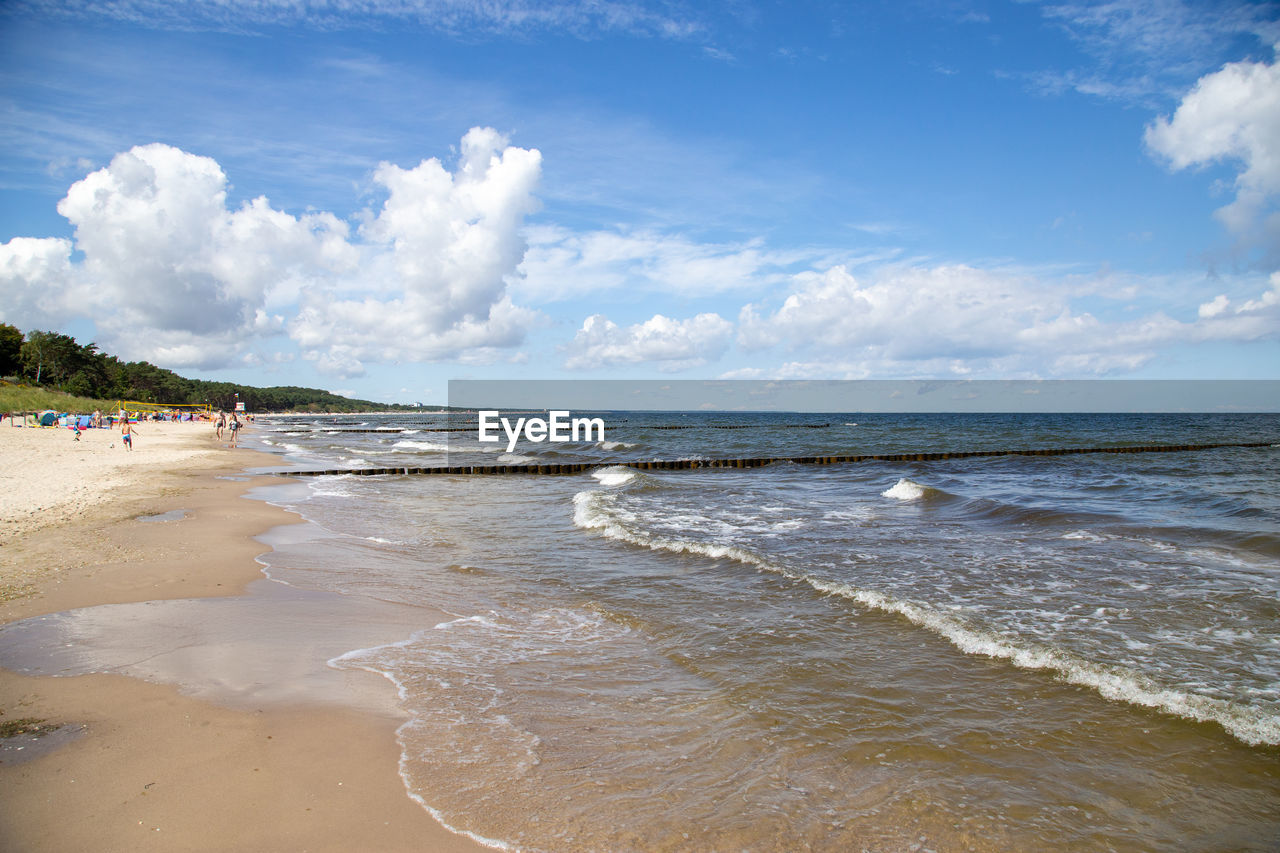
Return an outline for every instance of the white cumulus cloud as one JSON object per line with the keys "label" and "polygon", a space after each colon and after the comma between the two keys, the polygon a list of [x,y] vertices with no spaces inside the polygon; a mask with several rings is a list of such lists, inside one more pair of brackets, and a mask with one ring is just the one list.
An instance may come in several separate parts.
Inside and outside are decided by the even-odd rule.
{"label": "white cumulus cloud", "polygon": [[729,346],[734,324],[715,313],[703,313],[682,321],[657,314],[642,323],[621,327],[599,314],[588,317],[567,348],[565,367],[572,369],[587,369],[611,365],[648,363],[667,373],[701,365],[719,358]]}
{"label": "white cumulus cloud", "polygon": [[[1174,346],[1214,341],[1243,342],[1280,339],[1280,274],[1273,275],[1259,297],[1233,302],[1224,295],[1201,305],[1196,318],[1182,321],[1160,311],[1121,321],[1104,319],[1073,304],[1073,296],[1088,295],[1089,287],[1071,287],[1029,275],[953,265],[928,268],[884,268],[870,280],[861,281],[843,267],[796,276],[791,290],[776,311],[748,303],[739,314],[737,344],[748,353],[777,349],[800,357],[767,374],[781,378],[821,376],[862,377],[985,374],[999,376],[1026,375],[1090,376],[1133,371]],[[732,375],[763,376],[758,368],[745,368]]]}
{"label": "white cumulus cloud", "polygon": [[494,360],[503,348],[516,346],[541,315],[512,303],[505,289],[524,256],[525,245],[520,233],[524,216],[536,206],[533,192],[540,174],[540,153],[510,146],[492,129],[474,128],[465,135],[455,172],[432,158],[409,170],[383,163],[373,177],[388,192],[383,208],[353,235],[347,223],[327,211],[296,216],[274,208],[264,196],[228,209],[228,178],[215,160],[159,143],[134,147],[73,185],[57,209],[74,227],[74,239],[15,238],[0,247],[0,278],[5,296],[1,318],[25,328],[56,325],[79,316],[94,320],[100,342],[123,357],[148,359],[171,367],[216,367],[242,362],[255,342],[288,334],[320,369],[338,375],[358,375],[367,361]]}
{"label": "white cumulus cloud", "polygon": [[0,306],[0,321],[27,328],[55,325],[66,315],[72,276],[71,256],[73,244],[66,239],[17,237],[0,246],[0,294],[4,294]]}
{"label": "white cumulus cloud", "polygon": [[520,229],[525,215],[536,207],[533,191],[540,177],[541,153],[509,146],[506,139],[491,129],[474,128],[462,140],[460,163],[452,174],[434,157],[407,171],[391,164],[382,164],[373,176],[389,193],[380,213],[361,228],[365,252],[362,278],[342,293],[333,291],[304,294],[302,308],[289,325],[290,332],[322,369],[348,376],[359,374],[365,361],[432,361],[475,350],[514,347],[521,343],[528,328],[540,320],[537,312],[514,305],[506,293],[508,277],[514,276],[527,248]]}
{"label": "white cumulus cloud", "polygon": [[1258,62],[1235,62],[1201,78],[1184,97],[1172,117],[1160,117],[1146,128],[1145,140],[1150,149],[1166,159],[1174,170],[1226,161],[1238,163],[1241,168],[1235,180],[1236,200],[1216,212],[1221,221],[1237,235],[1270,241],[1269,251],[1280,251],[1280,216],[1275,209],[1275,199],[1280,193],[1280,61],[1269,64]]}
{"label": "white cumulus cloud", "polygon": [[1004,343],[1026,327],[1051,319],[1067,309],[1062,297],[1048,288],[1038,287],[1033,279],[957,265],[889,270],[873,281],[858,281],[844,266],[799,275],[780,309],[765,315],[758,306],[749,303],[740,313],[739,345],[750,351],[781,343],[800,348],[812,348],[900,361],[918,361],[935,358],[980,358],[1000,354]]}

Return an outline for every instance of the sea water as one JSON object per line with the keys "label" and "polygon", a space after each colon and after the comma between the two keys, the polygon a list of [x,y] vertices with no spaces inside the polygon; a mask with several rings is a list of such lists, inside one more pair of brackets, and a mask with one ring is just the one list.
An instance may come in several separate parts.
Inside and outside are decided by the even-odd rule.
{"label": "sea water", "polygon": [[589,474],[559,476],[326,476],[298,482],[272,499],[303,514],[322,533],[275,543],[267,574],[295,586],[447,612],[387,644],[348,650],[329,665],[378,673],[395,683],[408,720],[399,731],[406,791],[451,827],[498,846],[531,850],[1264,850],[1280,840],[1280,451],[1275,446],[1174,453],[989,458],[642,472],[608,463],[629,459],[751,457],[1280,440],[1277,415],[751,415],[603,412],[607,440],[584,444],[481,445],[457,415],[260,418],[249,441],[296,466],[319,468],[584,461],[599,465]]}

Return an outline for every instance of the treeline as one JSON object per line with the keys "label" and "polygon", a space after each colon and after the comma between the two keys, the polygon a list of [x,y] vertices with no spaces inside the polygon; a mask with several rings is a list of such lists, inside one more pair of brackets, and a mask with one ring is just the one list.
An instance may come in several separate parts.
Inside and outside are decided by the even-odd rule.
{"label": "treeline", "polygon": [[208,404],[216,409],[231,410],[238,400],[250,411],[380,411],[404,409],[409,407],[345,398],[324,390],[292,386],[262,387],[189,379],[144,361],[126,362],[101,352],[94,343],[82,345],[70,336],[47,331],[23,332],[14,326],[0,323],[0,377],[12,377],[21,381],[79,396],[107,401],[124,400],[152,403]]}

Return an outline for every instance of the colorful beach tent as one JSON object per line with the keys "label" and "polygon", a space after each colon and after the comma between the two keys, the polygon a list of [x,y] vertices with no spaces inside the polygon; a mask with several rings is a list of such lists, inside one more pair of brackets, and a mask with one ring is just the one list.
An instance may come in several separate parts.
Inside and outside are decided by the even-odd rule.
{"label": "colorful beach tent", "polygon": [[77,426],[81,429],[85,429],[90,428],[92,421],[92,416],[86,415],[81,415],[78,419]]}
{"label": "colorful beach tent", "polygon": [[55,412],[51,411],[47,411],[40,413],[37,421],[40,426],[56,426],[57,422],[57,416]]}

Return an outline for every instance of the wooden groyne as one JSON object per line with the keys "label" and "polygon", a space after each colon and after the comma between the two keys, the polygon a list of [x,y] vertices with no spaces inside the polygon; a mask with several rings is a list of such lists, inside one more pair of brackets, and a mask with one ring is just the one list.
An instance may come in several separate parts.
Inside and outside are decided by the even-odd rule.
{"label": "wooden groyne", "polygon": [[972,451],[864,454],[814,456],[655,460],[617,460],[548,464],[529,464],[296,470],[277,472],[288,476],[383,475],[550,475],[577,474],[612,466],[646,470],[737,469],[757,468],[782,463],[809,465],[830,465],[871,461],[914,462],[1009,456],[1060,456],[1109,453],[1114,454],[1187,452],[1224,448],[1256,448],[1272,446],[1275,442],[1250,442],[1246,443],[1223,443],[1074,448],[1016,449]]}
{"label": "wooden groyne", "polygon": [[831,427],[831,423],[811,424],[742,424],[738,423],[726,424],[688,424],[666,425],[654,425],[632,424],[632,428],[639,430],[649,429],[656,430],[711,429],[727,430],[750,429],[823,429]]}
{"label": "wooden groyne", "polygon": [[[282,429],[282,433],[294,432],[304,434],[309,432],[336,433],[378,433],[395,434],[407,432],[477,432],[478,425],[472,424],[465,426],[441,426],[421,425],[408,427],[356,428],[334,427],[316,427],[305,430]],[[830,422],[820,424],[783,424],[771,425],[743,424],[655,425],[633,425],[633,429],[670,430],[703,429],[733,430],[769,428],[780,429],[823,429],[831,427]]]}
{"label": "wooden groyne", "polygon": [[363,433],[376,434],[381,433],[390,435],[403,433],[440,432],[476,432],[476,425],[457,427],[435,426],[424,425],[409,427],[359,428],[329,427],[318,427],[306,429],[280,429],[281,434],[293,433],[298,434],[320,433],[325,434],[346,434]]}

